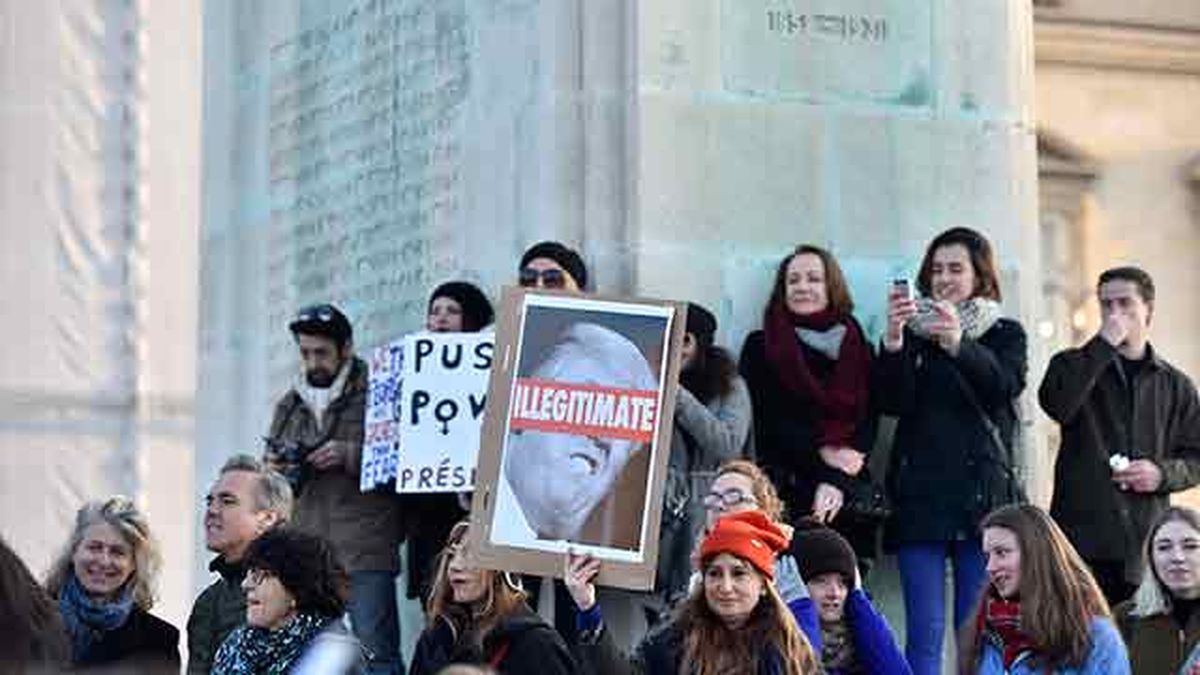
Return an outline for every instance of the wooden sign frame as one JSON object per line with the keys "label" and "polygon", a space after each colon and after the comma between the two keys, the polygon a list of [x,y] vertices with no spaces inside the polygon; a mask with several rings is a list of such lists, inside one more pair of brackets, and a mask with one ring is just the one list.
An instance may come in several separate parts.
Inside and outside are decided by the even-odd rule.
{"label": "wooden sign frame", "polygon": [[[588,552],[604,561],[597,584],[648,591],[654,587],[664,486],[672,438],[681,349],[686,323],[686,304],[681,302],[623,298],[507,287],[503,294],[483,425],[466,550],[471,565],[480,568],[561,577],[566,549]],[[538,424],[520,416],[537,414],[528,407],[530,381],[554,387],[555,381],[531,377],[531,368],[545,368],[552,359],[563,368],[578,367],[592,357],[568,361],[563,346],[579,324],[598,325],[621,336],[611,341],[628,353],[644,356],[657,401],[653,427],[631,451],[599,502],[592,504],[576,537],[546,536],[530,518],[526,506],[541,497],[528,489],[540,469],[509,482],[504,459],[511,445],[520,454],[511,467],[515,473],[537,462],[527,463],[530,438],[544,453],[551,447],[569,452],[586,438],[591,443],[615,448],[620,441],[599,441],[598,437],[621,431],[602,430],[597,437],[581,431],[551,431],[517,440],[520,434],[531,433],[521,424]],[[590,381],[574,387],[615,390],[629,385]],[[640,388],[642,409],[650,411],[649,390]],[[605,485],[603,480],[589,484],[586,477],[578,479],[586,489]],[[557,383],[568,389],[576,380],[567,375]],[[526,485],[524,501],[518,497],[514,484]],[[574,420],[583,419],[584,402],[579,403]],[[514,391],[523,395],[514,412]],[[560,456],[547,454],[562,466]],[[609,360],[608,372],[618,372]],[[604,337],[604,330],[587,329]]]}

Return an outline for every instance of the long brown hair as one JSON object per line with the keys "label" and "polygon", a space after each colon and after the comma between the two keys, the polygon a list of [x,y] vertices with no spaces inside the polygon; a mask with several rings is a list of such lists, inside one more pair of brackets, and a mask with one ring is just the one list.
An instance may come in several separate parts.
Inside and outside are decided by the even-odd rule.
{"label": "long brown hair", "polygon": [[[1037,664],[1048,669],[1077,666],[1085,660],[1091,647],[1090,624],[1094,617],[1111,617],[1109,607],[1091,572],[1058,526],[1041,508],[1027,504],[1013,504],[997,509],[984,518],[980,529],[1003,528],[1015,534],[1020,552],[1020,626],[1033,644]],[[975,673],[979,663],[981,635],[973,618],[964,624],[960,651],[962,672]],[[992,590],[990,584],[984,590],[977,606],[978,613]]]}
{"label": "long brown hair", "polygon": [[783,662],[783,675],[814,675],[819,672],[819,665],[810,643],[799,630],[789,610],[770,581],[764,579],[764,593],[743,626],[735,630],[729,629],[708,605],[703,584],[699,585],[682,604],[675,622],[682,634],[683,654],[679,664],[679,675],[725,675],[735,672],[753,675],[757,672],[757,664],[767,647],[773,647]]}
{"label": "long brown hair", "polygon": [[774,284],[764,315],[775,305],[786,310],[786,286],[787,268],[796,257],[803,254],[813,255],[821,260],[824,270],[826,291],[829,311],[837,315],[851,315],[854,305],[846,279],[835,257],[827,250],[814,245],[801,244],[781,260],[776,272]]}
{"label": "long brown hair", "polygon": [[751,481],[753,495],[758,506],[772,521],[782,522],[785,505],[769,477],[758,465],[751,461],[739,459],[725,461],[720,465],[714,478],[718,478],[724,474],[733,473],[747,477]]}
{"label": "long brown hair", "polygon": [[1001,301],[1001,293],[995,257],[991,243],[980,233],[968,227],[954,227],[943,232],[935,237],[927,247],[917,276],[917,288],[922,296],[932,296],[932,268],[934,255],[939,248],[961,244],[968,252],[975,276],[975,285],[971,297],[981,296],[996,301]]}
{"label": "long brown hair", "polygon": [[451,558],[464,543],[469,525],[467,521],[459,521],[451,530],[445,546],[438,557],[436,570],[427,604],[428,625],[433,628],[440,621],[447,622],[454,633],[456,640],[469,639],[478,647],[483,639],[501,620],[518,612],[525,606],[527,594],[508,574],[491,570],[481,570],[486,588],[483,598],[469,607],[455,602],[448,578],[448,570]]}
{"label": "long brown hair", "polygon": [[45,672],[56,671],[69,662],[70,648],[58,607],[38,584],[32,573],[4,540],[0,538],[0,609],[0,635],[4,636],[0,644],[0,667],[20,669],[28,665],[31,672],[40,672],[37,667],[47,668]]}

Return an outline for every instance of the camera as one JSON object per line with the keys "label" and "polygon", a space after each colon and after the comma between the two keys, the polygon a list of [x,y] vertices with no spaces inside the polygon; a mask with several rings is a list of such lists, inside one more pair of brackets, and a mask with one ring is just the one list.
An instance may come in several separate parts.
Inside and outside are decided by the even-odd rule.
{"label": "camera", "polygon": [[264,437],[263,440],[267,456],[273,462],[280,465],[278,471],[289,483],[295,496],[299,496],[304,485],[312,476],[312,467],[305,462],[305,458],[312,452],[313,448],[298,441]]}

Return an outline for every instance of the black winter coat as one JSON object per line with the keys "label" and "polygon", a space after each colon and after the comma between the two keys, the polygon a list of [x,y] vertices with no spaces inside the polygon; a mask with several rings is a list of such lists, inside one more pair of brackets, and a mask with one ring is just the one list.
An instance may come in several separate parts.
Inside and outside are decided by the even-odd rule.
{"label": "black winter coat", "polygon": [[[739,369],[750,391],[754,414],[755,451],[758,463],[765,469],[791,510],[791,519],[797,519],[809,513],[817,483],[826,482],[848,492],[855,478],[824,463],[819,454],[820,412],[811,401],[784,388],[766,354],[764,331],[756,330],[747,337],[739,360]],[[818,381],[825,382],[837,363],[801,342],[800,349],[808,369]],[[854,448],[865,454],[871,451],[875,435],[875,416],[869,412],[863,418],[855,434]]]}
{"label": "black winter coat", "polygon": [[[604,627],[592,640],[583,640],[575,647],[584,671],[592,675],[678,675],[683,657],[683,633],[672,623],[651,633],[643,641],[632,658],[627,658],[615,644],[610,632]],[[758,661],[755,671],[758,675],[781,675],[785,672],[781,655],[771,647],[758,654]]]}
{"label": "black winter coat", "polygon": [[[1185,374],[1170,365],[1149,348],[1146,362],[1128,388],[1116,348],[1095,337],[1081,348],[1065,350],[1052,358],[1039,391],[1040,406],[1062,427],[1062,439],[1055,466],[1055,485],[1051,514],[1086,560],[1124,562],[1128,582],[1140,581],[1142,543],[1152,522],[1168,506],[1169,494],[1200,483],[1200,408],[1195,387]],[[1109,457],[1117,453],[1153,461],[1162,471],[1163,480],[1157,493],[1145,494],[1119,491],[1113,483]]]}
{"label": "black winter coat", "polygon": [[456,663],[489,665],[502,675],[522,675],[527,673],[539,675],[573,675],[580,672],[573,656],[560,635],[538,615],[523,607],[516,615],[502,620],[483,638],[482,649],[474,646],[459,644],[448,621],[439,618],[437,625],[424,629],[416,646],[407,675],[434,675],[450,664]]}
{"label": "black winter coat", "polygon": [[117,629],[105,632],[99,641],[94,644],[87,659],[73,665],[78,670],[96,670],[115,673],[155,674],[161,673],[175,675],[180,671],[180,659],[178,651],[179,631],[172,625],[138,608],[134,608],[125,623]]}
{"label": "black winter coat", "polygon": [[[977,537],[979,520],[991,510],[1009,501],[1009,495],[995,475],[1008,475],[998,461],[1012,467],[1011,447],[1017,428],[1016,401],[1025,386],[1027,367],[1026,335],[1019,322],[1001,318],[978,339],[962,338],[958,356],[953,358],[939,346],[906,330],[903,348],[897,352],[881,351],[874,370],[874,397],[881,413],[898,417],[887,480],[893,501],[893,514],[887,525],[885,541],[891,546],[952,541]],[[1001,457],[982,417],[971,402],[967,389],[998,428],[1009,456]]]}

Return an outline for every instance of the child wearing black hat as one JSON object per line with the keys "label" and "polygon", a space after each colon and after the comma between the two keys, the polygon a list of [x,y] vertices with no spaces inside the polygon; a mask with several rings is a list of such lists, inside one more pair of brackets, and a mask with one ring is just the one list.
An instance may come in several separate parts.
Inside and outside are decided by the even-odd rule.
{"label": "child wearing black hat", "polygon": [[849,675],[861,673],[876,675],[911,675],[911,671],[889,626],[862,589],[856,556],[850,544],[837,531],[810,520],[800,522],[790,548],[820,616],[823,667],[826,675]]}

